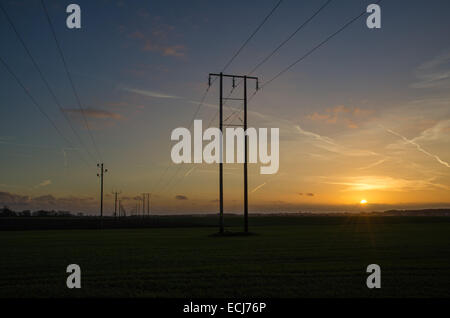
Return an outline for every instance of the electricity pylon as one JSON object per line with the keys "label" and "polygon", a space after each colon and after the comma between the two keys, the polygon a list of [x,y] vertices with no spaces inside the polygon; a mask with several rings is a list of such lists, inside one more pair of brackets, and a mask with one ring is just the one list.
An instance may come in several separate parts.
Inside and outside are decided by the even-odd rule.
{"label": "electricity pylon", "polygon": [[[219,77],[220,81],[219,98],[219,128],[223,136],[223,100],[240,100],[244,102],[244,120],[243,125],[228,125],[231,126],[243,126],[244,132],[244,205],[244,231],[248,233],[248,173],[247,169],[248,155],[248,136],[246,135],[247,127],[247,80],[256,80],[256,90],[258,90],[259,85],[259,81],[257,77],[224,74],[222,73],[209,73],[209,85],[211,85],[211,77]],[[232,78],[234,88],[236,87],[235,80],[237,78],[242,80],[244,84],[244,96],[242,99],[238,98],[223,98],[223,77]],[[219,198],[220,204],[219,209],[219,232],[224,233],[223,197],[223,137],[220,139],[220,151],[219,174]]]}

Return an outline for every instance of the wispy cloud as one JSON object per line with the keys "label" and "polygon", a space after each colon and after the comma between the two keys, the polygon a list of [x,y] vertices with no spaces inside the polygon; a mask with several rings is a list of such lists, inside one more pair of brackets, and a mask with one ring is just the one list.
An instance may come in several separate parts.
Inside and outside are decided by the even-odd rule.
{"label": "wispy cloud", "polygon": [[414,83],[412,85],[413,88],[446,88],[446,89],[450,87],[450,51],[447,51],[424,63],[418,67],[415,73],[418,80]]}
{"label": "wispy cloud", "polygon": [[314,141],[314,145],[319,148],[341,155],[348,156],[379,156],[379,154],[368,150],[364,150],[354,149],[340,145],[330,138],[325,136],[323,136],[313,132],[305,130],[298,125],[295,126],[299,133],[305,136],[310,138]]}
{"label": "wispy cloud", "polygon": [[63,155],[64,163],[64,167],[66,168],[68,167],[67,154],[65,150],[64,149],[63,147],[61,150]]}
{"label": "wispy cloud", "polygon": [[343,105],[339,105],[332,108],[327,108],[324,113],[320,113],[316,112],[307,116],[307,118],[313,121],[326,123],[327,124],[336,124],[340,123],[350,128],[359,128],[359,122],[372,113],[374,111],[358,108],[360,107],[348,107]]}
{"label": "wispy cloud", "polygon": [[445,119],[447,120],[442,120],[437,122],[436,124],[420,133],[420,135],[419,136],[412,139],[413,142],[424,141],[424,142],[433,141],[450,141],[450,119]]}
{"label": "wispy cloud", "polygon": [[98,109],[94,109],[90,108],[91,109],[86,109],[82,110],[78,109],[64,109],[64,111],[68,113],[79,114],[84,114],[84,115],[92,118],[103,119],[122,119],[123,117],[122,115],[108,111]]}
{"label": "wispy cloud", "polygon": [[396,136],[401,138],[405,143],[413,145],[419,151],[434,159],[439,163],[447,167],[448,168],[450,168],[450,164],[447,162],[443,160],[438,156],[429,152],[422,148],[423,147],[413,140],[411,140],[400,134],[390,129],[385,128],[386,131]]}
{"label": "wispy cloud", "polygon": [[346,186],[342,191],[372,191],[376,190],[383,191],[421,191],[439,188],[438,189],[450,190],[450,187],[446,185],[437,183],[434,182],[435,178],[423,179],[411,179],[395,178],[387,176],[368,176],[346,177],[321,177],[315,178],[323,181],[321,183]]}
{"label": "wispy cloud", "polygon": [[5,205],[19,209],[43,209],[47,208],[56,209],[66,209],[74,211],[87,210],[97,211],[97,201],[90,197],[73,196],[61,197],[56,197],[50,194],[42,195],[34,197],[7,192],[0,192],[0,205]]}
{"label": "wispy cloud", "polygon": [[52,181],[49,179],[45,180],[44,180],[40,183],[35,186],[36,188],[48,186],[48,185],[52,184]]}
{"label": "wispy cloud", "polygon": [[181,97],[176,96],[153,91],[125,87],[121,88],[126,91],[128,91],[137,94],[149,97],[165,99],[181,99]]}
{"label": "wispy cloud", "polygon": [[363,167],[358,168],[358,170],[364,170],[372,168],[380,165],[387,161],[387,159],[385,158],[383,159],[381,159],[373,163]]}
{"label": "wispy cloud", "polygon": [[[174,26],[161,22],[159,18],[152,21],[150,29],[146,30],[136,30],[128,33],[128,38],[135,40],[140,42],[143,51],[159,53],[159,55],[180,58],[186,56],[186,47],[182,44],[173,44],[173,35],[175,28]],[[124,28],[121,28],[120,32],[124,33]]]}

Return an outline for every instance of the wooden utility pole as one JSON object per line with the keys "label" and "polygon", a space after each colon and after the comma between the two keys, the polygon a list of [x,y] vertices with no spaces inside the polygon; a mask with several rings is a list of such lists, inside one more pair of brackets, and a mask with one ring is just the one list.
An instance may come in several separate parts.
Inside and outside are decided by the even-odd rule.
{"label": "wooden utility pole", "polygon": [[97,176],[100,177],[100,217],[103,217],[103,187],[104,181],[103,183],[104,173],[105,173],[109,170],[105,169],[104,170],[104,165],[102,162],[101,164],[97,164],[97,167],[100,168],[100,173],[97,173]]}
{"label": "wooden utility pole", "polygon": [[[114,194],[114,217],[115,217],[119,216],[120,218],[120,209],[119,210],[118,212],[118,196],[120,193],[121,195],[121,191],[117,192],[118,191],[115,191],[111,193]],[[119,212],[118,214],[117,216],[117,211],[118,213]]]}
{"label": "wooden utility pole", "polygon": [[[224,222],[223,199],[223,100],[240,100],[244,102],[244,121],[243,125],[229,125],[232,126],[243,126],[244,130],[244,172],[244,231],[248,233],[248,172],[247,168],[248,156],[248,136],[246,135],[247,127],[247,79],[256,80],[256,89],[258,90],[259,85],[257,77],[224,74],[222,73],[209,73],[209,85],[211,82],[210,78],[213,76],[219,77],[220,81],[219,96],[219,128],[222,134],[222,137],[220,141],[220,151],[219,174],[219,232],[224,233]],[[244,98],[241,99],[237,98],[223,98],[223,77],[232,78],[233,82],[233,89],[235,86],[235,79],[238,78],[243,80],[244,84]]]}
{"label": "wooden utility pole", "polygon": [[142,208],[142,212],[143,218],[146,214],[148,216],[150,213],[150,193],[142,193],[142,200],[143,204]]}
{"label": "wooden utility pole", "polygon": [[248,151],[248,137],[246,133],[247,131],[247,76],[244,76],[244,232],[248,234],[248,173],[247,169]]}
{"label": "wooden utility pole", "polygon": [[142,193],[142,216],[145,217],[145,200],[146,194],[144,193]]}

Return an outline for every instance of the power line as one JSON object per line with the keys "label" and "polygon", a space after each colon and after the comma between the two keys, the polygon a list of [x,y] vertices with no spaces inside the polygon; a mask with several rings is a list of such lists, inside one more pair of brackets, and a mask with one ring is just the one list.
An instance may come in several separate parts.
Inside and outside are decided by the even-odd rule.
{"label": "power line", "polygon": [[[38,109],[41,114],[50,122],[53,127],[57,132],[65,141],[70,147],[76,149],[69,139],[66,138],[62,133],[55,123],[49,116],[45,111],[39,104],[29,91],[24,85],[19,78],[13,71],[6,62],[7,61],[3,60],[0,56],[0,61],[3,65],[5,68],[16,81],[19,85],[25,92],[32,102]],[[81,159],[89,166],[91,165],[86,161],[84,157],[80,156]]]}
{"label": "power line", "polygon": [[250,41],[256,34],[265,23],[276,10],[279,7],[283,0],[280,0],[272,9],[253,32],[242,45],[224,67],[221,72],[224,72],[234,60],[240,53],[243,49]]}
{"label": "power line", "polygon": [[58,107],[63,115],[63,116],[68,123],[72,131],[77,138],[81,145],[95,162],[95,159],[92,154],[85,145],[80,136],[75,129],[72,124],[61,105],[57,97],[43,73],[25,42],[15,26],[15,25],[4,7],[0,3],[0,8],[3,12],[12,28],[26,52],[32,62],[38,73],[45,85],[53,99],[55,103]]}
{"label": "power line", "polygon": [[64,68],[68,78],[79,108],[85,123],[86,127],[88,130],[90,137],[100,161],[103,161],[100,153],[94,138],[86,117],[85,112],[81,104],[80,100],[79,95],[76,89],[71,75],[70,74],[64,55],[56,35],[55,31],[45,4],[44,0],[40,0],[45,13],[48,22],[60,56],[64,66]]}
{"label": "power line", "polygon": [[[276,4],[260,23],[257,27],[245,41],[232,57],[225,65],[222,70],[222,72],[224,72],[247,45],[251,40],[277,9],[281,4],[283,0],[279,0]],[[218,79],[214,78],[212,82],[210,82],[206,91],[199,106],[194,114],[193,120],[192,118],[189,128],[192,125],[193,121],[205,99],[209,89],[213,83]]]}
{"label": "power line", "polygon": [[[265,23],[275,11],[279,6],[281,4],[282,0],[280,0],[272,9],[268,14],[263,20],[249,37],[243,44],[236,53],[225,66],[222,71],[223,73],[231,63],[237,56],[242,50],[256,34],[259,30]],[[220,111],[218,109],[217,111],[210,121],[208,127],[210,127],[212,123],[215,119]],[[227,97],[228,99],[232,94],[234,90],[234,89],[242,83],[242,79],[237,85],[233,87],[230,93]],[[224,107],[227,103],[227,99],[223,104]],[[216,80],[218,78],[214,78],[213,82],[211,84]],[[232,116],[229,116],[225,121],[227,121],[227,119]],[[235,113],[233,111],[232,115]],[[250,72],[249,75],[251,74]]]}
{"label": "power line", "polygon": [[[269,54],[257,64],[252,68],[248,74],[250,75],[252,74],[264,64],[278,51],[288,42],[301,30],[312,20],[324,9],[334,0],[328,0],[320,7],[306,20],[284,40]],[[225,120],[226,121],[232,117],[238,112],[241,114],[242,110],[238,109],[231,113]],[[232,94],[234,89],[239,86],[242,82],[242,80],[237,83],[237,84],[232,90],[229,95],[228,97]],[[216,114],[215,117],[217,116]]]}
{"label": "power line", "polygon": [[[276,4],[266,16],[252,33],[241,46],[232,57],[224,66],[222,72],[226,70],[240,53],[266,22],[272,15],[280,5],[283,0],[279,0]],[[214,78],[212,82],[209,80],[208,87],[205,92],[200,103],[199,104],[189,125],[189,129],[190,128],[201,107],[202,106],[211,86],[218,78]],[[170,184],[171,184],[173,179],[177,177],[182,167],[181,165],[180,165],[164,187],[169,185],[169,190],[171,190]],[[209,125],[211,126],[212,119]],[[218,116],[216,114],[214,117]]]}
{"label": "power line", "polygon": [[266,62],[280,49],[288,42],[301,30],[312,20],[327,6],[334,0],[327,0],[318,10],[303,23],[292,33],[283,41],[267,56],[254,67],[249,73],[250,76],[253,73]]}
{"label": "power line", "polygon": [[[336,31],[330,35],[321,42],[315,46],[299,58],[285,68],[279,72],[268,81],[264,83],[260,88],[262,89],[271,83],[290,69],[305,59],[318,49],[324,45],[334,37],[344,30],[360,18],[365,14],[366,14],[366,10],[363,10],[360,14],[351,19]],[[252,98],[256,95],[256,91],[248,100],[250,102]],[[378,4],[383,0],[379,0],[374,4]],[[240,110],[239,114],[243,111]]]}
{"label": "power line", "polygon": [[[356,21],[363,16],[366,12],[366,10],[363,10],[360,14],[356,16],[343,25],[343,26],[336,31],[330,35],[324,40],[310,50],[291,64],[284,69],[278,73],[272,78],[261,86],[261,88],[262,88],[268,85],[279,77],[286,72],[291,68],[306,58],[319,48],[321,47],[334,37],[344,30],[354,22]],[[376,4],[380,3],[383,0],[377,0]]]}

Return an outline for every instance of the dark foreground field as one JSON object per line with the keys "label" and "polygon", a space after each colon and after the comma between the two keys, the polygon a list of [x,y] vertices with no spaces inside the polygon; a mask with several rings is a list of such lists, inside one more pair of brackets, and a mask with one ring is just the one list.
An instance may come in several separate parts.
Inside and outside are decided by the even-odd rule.
{"label": "dark foreground field", "polygon": [[[256,217],[250,219],[251,229],[257,236],[210,237],[217,229],[209,227],[211,219],[194,220],[205,226],[191,227],[170,227],[135,229],[11,231],[0,231],[0,297],[257,297],[450,297],[450,218],[446,217]],[[369,291],[366,286],[366,266],[372,263],[380,264],[382,271],[382,289]],[[82,272],[82,289],[70,290],[66,287],[66,266],[73,263],[80,265]],[[241,218],[229,217],[228,224],[239,225]],[[241,229],[227,228],[236,231]]]}

